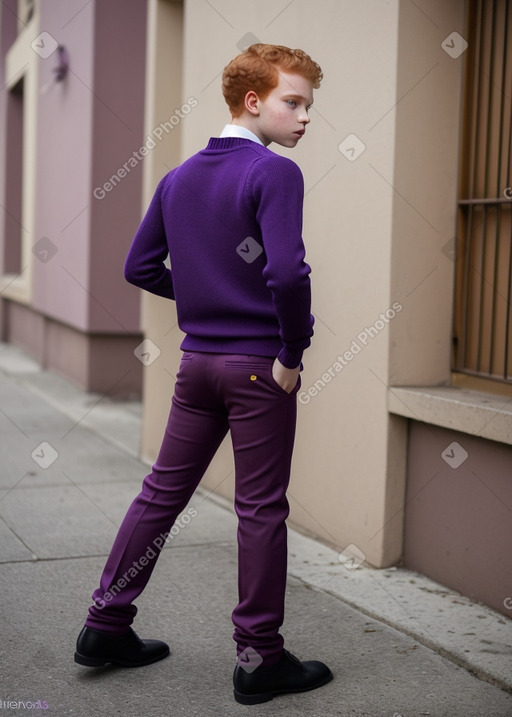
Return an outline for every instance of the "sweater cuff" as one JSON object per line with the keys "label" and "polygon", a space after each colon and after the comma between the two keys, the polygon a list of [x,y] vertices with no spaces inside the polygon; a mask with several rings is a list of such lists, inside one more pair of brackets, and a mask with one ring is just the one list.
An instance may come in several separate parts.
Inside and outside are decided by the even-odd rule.
{"label": "sweater cuff", "polygon": [[287,368],[292,369],[297,368],[301,363],[302,358],[303,354],[303,350],[294,350],[289,348],[283,347],[277,356],[277,357],[281,364]]}

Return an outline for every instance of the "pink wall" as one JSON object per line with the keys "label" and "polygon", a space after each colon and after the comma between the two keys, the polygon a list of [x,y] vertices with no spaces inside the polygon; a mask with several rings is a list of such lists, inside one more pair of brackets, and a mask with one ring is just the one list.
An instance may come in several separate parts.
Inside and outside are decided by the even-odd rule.
{"label": "pink wall", "polygon": [[[146,2],[139,0],[121,0],[102,2],[97,1],[95,28],[94,85],[96,95],[101,99],[93,105],[93,145],[91,191],[102,185],[128,161],[143,144],[146,34]],[[89,288],[94,298],[90,305],[89,325],[92,330],[120,330],[115,321],[130,331],[139,329],[140,292],[126,283],[123,272],[126,255],[141,218],[142,176],[143,161],[137,161],[137,166],[131,169],[104,199],[93,199],[91,215],[91,251],[94,261],[90,268]]]}
{"label": "pink wall", "polygon": [[[6,168],[0,174],[0,272],[9,273],[19,271],[19,251],[13,251],[6,236],[12,231],[19,232],[20,207],[17,201],[13,207],[12,194],[21,179],[21,170],[19,166],[13,166],[10,137],[7,136],[7,128],[16,131],[11,125],[15,118],[15,111],[18,103],[8,103],[8,92],[6,85],[8,79],[5,73],[5,52],[15,39],[17,31],[16,0],[6,0],[0,7],[0,46],[2,50],[0,54],[0,129],[0,168]],[[5,206],[9,211],[4,211]]]}
{"label": "pink wall", "polygon": [[33,288],[33,308],[55,319],[87,332],[127,333],[139,330],[139,293],[124,282],[122,268],[128,247],[140,221],[142,163],[102,201],[93,197],[94,187],[106,181],[142,142],[143,128],[146,2],[139,0],[111,0],[107,3],[97,0],[84,5],[83,0],[46,0],[41,5],[41,31],[46,31],[68,49],[71,69],[63,83],[54,83],[52,70],[57,65],[57,53],[39,61],[39,86],[48,90],[39,94],[38,105],[37,193],[34,243],[46,236],[58,251],[46,262],[34,261]]}
{"label": "pink wall", "polygon": [[476,600],[486,603],[496,610],[510,617],[511,613],[504,601],[512,599],[512,568],[510,556],[510,547],[512,543],[512,484],[511,479],[512,447],[507,445],[410,420],[405,528],[405,567],[415,570]]}
{"label": "pink wall", "polygon": [[35,259],[33,269],[33,309],[87,331],[89,297],[77,282],[87,288],[89,253],[89,194],[92,127],[93,79],[92,64],[94,3],[90,3],[68,24],[69,19],[81,9],[79,0],[72,0],[66,4],[65,18],[62,4],[55,0],[41,4],[41,28],[67,47],[70,55],[71,72],[63,83],[53,83],[53,69],[56,64],[56,52],[46,59],[39,59],[39,87],[50,85],[51,89],[38,96],[35,236],[34,243],[45,237],[56,246],[57,252],[46,264]]}

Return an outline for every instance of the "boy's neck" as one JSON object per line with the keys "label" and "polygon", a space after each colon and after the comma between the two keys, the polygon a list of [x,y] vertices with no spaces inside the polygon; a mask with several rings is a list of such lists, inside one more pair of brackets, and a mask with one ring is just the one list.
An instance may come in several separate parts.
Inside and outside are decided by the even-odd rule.
{"label": "boy's neck", "polygon": [[231,124],[237,126],[243,127],[251,132],[258,137],[264,146],[268,146],[269,142],[264,138],[260,134],[257,127],[255,122],[251,120],[253,120],[252,116],[246,117],[244,116],[239,117],[231,117]]}

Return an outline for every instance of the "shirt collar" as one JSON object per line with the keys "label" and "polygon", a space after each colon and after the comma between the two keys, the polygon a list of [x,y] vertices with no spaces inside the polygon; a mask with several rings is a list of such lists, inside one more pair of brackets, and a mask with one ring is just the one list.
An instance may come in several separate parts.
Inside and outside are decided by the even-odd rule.
{"label": "shirt collar", "polygon": [[242,126],[238,125],[230,124],[226,124],[220,135],[221,138],[229,137],[233,137],[244,138],[258,143],[263,146],[263,144],[259,138],[252,132],[248,129]]}

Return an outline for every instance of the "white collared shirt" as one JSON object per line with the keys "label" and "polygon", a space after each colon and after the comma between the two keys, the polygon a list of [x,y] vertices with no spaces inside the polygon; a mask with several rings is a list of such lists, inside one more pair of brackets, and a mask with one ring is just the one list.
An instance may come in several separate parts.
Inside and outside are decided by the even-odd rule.
{"label": "white collared shirt", "polygon": [[244,138],[258,143],[263,146],[264,146],[260,139],[252,132],[248,129],[242,126],[238,125],[230,124],[226,124],[220,135],[221,138],[228,137],[235,137]]}

